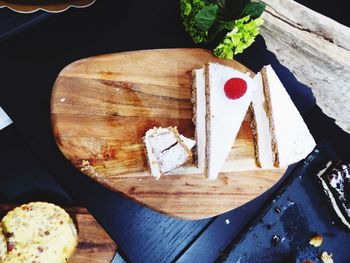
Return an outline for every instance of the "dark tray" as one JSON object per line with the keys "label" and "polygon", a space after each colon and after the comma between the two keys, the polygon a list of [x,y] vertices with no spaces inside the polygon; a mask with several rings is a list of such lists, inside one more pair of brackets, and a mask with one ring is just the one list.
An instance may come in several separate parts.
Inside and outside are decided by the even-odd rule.
{"label": "dark tray", "polygon": [[[326,251],[333,254],[333,259],[335,263],[350,262],[350,255],[349,251],[350,243],[350,234],[337,217],[328,201],[316,176],[317,172],[323,168],[329,160],[338,160],[337,156],[332,149],[329,143],[323,141],[304,161],[299,163],[295,168],[291,174],[276,192],[272,195],[271,200],[260,211],[248,228],[245,229],[233,242],[227,251],[229,251],[225,258],[226,262],[257,262],[262,263],[266,262],[270,263],[279,262],[304,262],[311,261],[317,263],[323,261],[319,259],[321,252]],[[323,242],[321,246],[317,248],[309,244],[310,238],[316,234],[320,234],[323,238]]]}

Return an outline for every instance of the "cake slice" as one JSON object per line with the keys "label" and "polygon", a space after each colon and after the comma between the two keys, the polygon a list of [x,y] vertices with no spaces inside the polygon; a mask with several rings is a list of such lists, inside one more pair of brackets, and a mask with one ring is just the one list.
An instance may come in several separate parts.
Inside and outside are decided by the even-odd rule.
{"label": "cake slice", "polygon": [[[262,104],[267,106],[265,107],[255,107],[256,103],[253,103],[253,105],[255,116],[264,115],[263,110],[266,112],[269,120],[269,127],[271,136],[272,158],[273,165],[277,167],[285,167],[291,164],[299,161],[307,156],[315,146],[315,142],[300,114],[271,65],[267,65],[261,71],[261,79],[265,97],[266,103]],[[262,145],[261,140],[269,140],[264,137],[267,134],[266,129],[266,118],[262,118],[262,120],[258,122],[258,118],[254,118],[257,126],[256,131],[262,131],[262,136],[258,136],[258,146],[267,144],[265,141]],[[265,157],[269,159],[267,155],[269,150],[262,148],[258,150],[259,160],[261,161]],[[258,96],[262,97],[260,89]],[[259,99],[254,98],[254,102],[257,102]]]}
{"label": "cake slice", "polygon": [[146,147],[147,157],[148,162],[152,175],[158,179],[159,179],[161,175],[167,174],[176,168],[184,164],[190,160],[192,156],[191,150],[196,142],[184,136],[179,134],[176,127],[172,127],[164,128],[161,127],[157,128],[156,127],[147,131],[143,139]]}
{"label": "cake slice", "polygon": [[252,90],[255,85],[253,81],[248,75],[241,72],[230,67],[214,63],[210,63],[205,66],[205,81],[206,103],[206,149],[205,172],[205,176],[210,179],[216,179],[230,151],[246,114],[249,105],[252,99]]}
{"label": "cake slice", "polygon": [[350,163],[339,162],[337,163],[329,163],[326,169],[324,169],[317,174],[318,178],[321,182],[324,190],[327,195],[334,210],[344,225],[350,230]]}
{"label": "cake slice", "polygon": [[195,150],[196,164],[200,171],[203,172],[205,167],[205,159],[206,155],[205,151],[206,145],[206,107],[205,84],[205,79],[204,68],[199,69],[192,70],[192,92],[193,114],[193,122],[195,126],[195,132],[196,148]]}

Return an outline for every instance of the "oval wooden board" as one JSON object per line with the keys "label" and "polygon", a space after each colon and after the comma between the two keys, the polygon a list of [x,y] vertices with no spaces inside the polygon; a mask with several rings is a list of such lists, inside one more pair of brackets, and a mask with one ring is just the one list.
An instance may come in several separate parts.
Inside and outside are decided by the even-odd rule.
{"label": "oval wooden board", "polygon": [[[76,225],[78,232],[78,245],[76,250],[67,263],[83,263],[87,262],[96,263],[111,263],[116,253],[117,248],[115,243],[94,218],[87,210],[87,208],[77,207],[64,208],[70,215]],[[16,207],[16,205],[0,204],[0,219],[9,211]]]}
{"label": "oval wooden board", "polygon": [[[210,51],[200,49],[165,49],[128,52],[99,56],[76,61],[62,70],[55,83],[52,94],[51,105],[52,127],[57,144],[67,159],[89,176],[112,190],[118,191],[130,198],[154,210],[175,217],[186,219],[202,219],[220,214],[244,204],[266,191],[280,179],[285,169],[262,170],[255,166],[254,149],[248,113],[230,154],[218,179],[214,181],[207,180],[193,168],[178,170],[179,175],[165,176],[156,181],[148,172],[142,137],[148,129],[157,126],[177,126],[180,132],[189,137],[194,136],[194,126],[192,122],[192,110],[190,81],[192,69],[201,67],[209,61],[223,63],[245,72],[250,71],[236,61],[226,61],[213,57]],[[83,165],[84,161],[88,161],[89,165]]]}

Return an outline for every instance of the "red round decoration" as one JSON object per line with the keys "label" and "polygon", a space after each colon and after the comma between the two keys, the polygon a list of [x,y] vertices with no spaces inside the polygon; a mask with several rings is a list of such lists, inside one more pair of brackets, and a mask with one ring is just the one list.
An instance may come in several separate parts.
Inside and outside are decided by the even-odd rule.
{"label": "red round decoration", "polygon": [[224,90],[226,95],[229,99],[237,99],[241,97],[245,94],[247,89],[247,85],[246,81],[240,78],[231,78],[226,82],[224,86]]}

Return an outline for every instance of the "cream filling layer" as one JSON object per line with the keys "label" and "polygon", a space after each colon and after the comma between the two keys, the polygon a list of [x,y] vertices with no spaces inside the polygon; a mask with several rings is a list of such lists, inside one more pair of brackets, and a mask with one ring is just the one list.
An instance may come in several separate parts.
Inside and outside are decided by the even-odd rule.
{"label": "cream filling layer", "polygon": [[263,86],[262,79],[260,71],[254,78],[255,83],[257,87],[253,90],[252,105],[254,110],[256,126],[257,140],[258,156],[261,168],[273,168],[273,154],[271,144],[271,138],[269,122],[268,116],[266,108],[266,103]]}
{"label": "cream filling layer", "polygon": [[195,125],[196,129],[197,151],[197,165],[200,171],[204,171],[205,166],[206,150],[206,129],[205,125],[206,107],[205,84],[204,68],[195,70],[195,76],[193,85],[195,85],[196,92],[195,97],[196,95],[196,106],[195,111],[196,117],[196,121]]}

